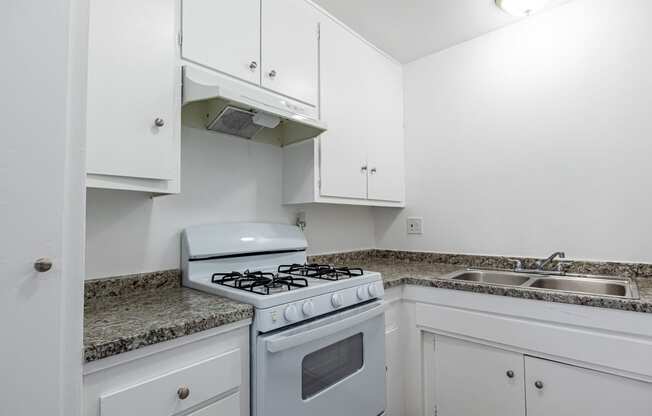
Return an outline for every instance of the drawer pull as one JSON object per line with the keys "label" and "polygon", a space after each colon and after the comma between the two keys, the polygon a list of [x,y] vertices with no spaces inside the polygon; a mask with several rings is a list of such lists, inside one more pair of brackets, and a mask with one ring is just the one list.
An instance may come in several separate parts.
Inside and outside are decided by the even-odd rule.
{"label": "drawer pull", "polygon": [[190,394],[190,389],[186,386],[182,386],[178,388],[177,394],[180,400],[184,400],[188,398]]}

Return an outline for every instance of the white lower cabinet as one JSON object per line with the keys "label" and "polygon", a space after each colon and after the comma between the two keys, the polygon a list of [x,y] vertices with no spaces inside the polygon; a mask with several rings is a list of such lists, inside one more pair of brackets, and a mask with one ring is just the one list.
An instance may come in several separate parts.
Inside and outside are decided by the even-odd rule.
{"label": "white lower cabinet", "polygon": [[452,338],[438,336],[435,340],[435,397],[438,416],[482,415],[487,416],[512,416],[525,415],[525,408],[523,356],[520,354],[484,346],[484,345],[457,340]]}
{"label": "white lower cabinet", "polygon": [[648,415],[652,413],[652,384],[578,367],[532,357],[525,357],[527,410],[527,416],[574,416],[583,415],[600,416],[623,415]]}
{"label": "white lower cabinet", "polygon": [[627,415],[649,414],[652,404],[652,384],[632,379],[538,358],[477,343],[436,335],[434,350],[433,385],[433,414],[440,416],[480,415],[491,416],[519,415],[536,416],[575,416],[580,415],[603,416],[618,414]]}
{"label": "white lower cabinet", "polygon": [[129,352],[87,364],[84,370],[84,416],[249,416],[249,346],[248,325],[191,342],[183,338]]}

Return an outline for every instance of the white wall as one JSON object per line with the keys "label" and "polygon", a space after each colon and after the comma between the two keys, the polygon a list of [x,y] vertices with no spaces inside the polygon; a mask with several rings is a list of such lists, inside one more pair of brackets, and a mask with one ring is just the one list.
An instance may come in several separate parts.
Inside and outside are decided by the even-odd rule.
{"label": "white wall", "polygon": [[[567,5],[414,62],[405,67],[406,125],[407,209],[402,212],[375,210],[376,243],[379,248],[464,253],[541,256],[560,248],[574,258],[652,261],[652,34],[652,1],[575,0]],[[424,236],[406,236],[405,223],[407,216],[424,216]]]}
{"label": "white wall", "polygon": [[373,220],[370,208],[341,206],[297,207],[282,207],[282,148],[186,127],[182,131],[181,194],[150,199],[146,194],[125,191],[93,190],[87,191],[87,278],[94,278],[175,268],[179,267],[179,231],[189,225],[214,222],[252,221],[294,222],[296,212],[300,209],[305,211],[308,224],[306,231],[311,254],[325,253],[344,250],[370,248],[374,246]]}

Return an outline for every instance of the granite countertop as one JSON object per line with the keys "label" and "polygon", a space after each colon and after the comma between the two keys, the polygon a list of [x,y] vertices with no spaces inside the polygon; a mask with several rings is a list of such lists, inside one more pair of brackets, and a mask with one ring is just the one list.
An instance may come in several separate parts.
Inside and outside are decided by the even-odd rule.
{"label": "granite countertop", "polygon": [[453,272],[468,268],[457,264],[452,264],[421,262],[406,262],[384,259],[368,259],[357,264],[366,270],[374,271],[382,273],[385,289],[404,284],[449,289],[537,300],[606,308],[637,312],[652,313],[652,278],[646,277],[630,276],[631,281],[638,286],[639,294],[639,299],[628,299],[606,296],[588,295],[547,290],[496,285],[477,282],[451,280],[447,275]]}
{"label": "granite countertop", "polygon": [[[84,361],[89,362],[232,323],[253,318],[253,308],[249,305],[190,289],[181,287],[179,269],[87,281],[85,287],[84,332]],[[362,251],[310,257],[309,262],[356,266],[382,273],[385,289],[406,284],[536,300],[647,313],[652,313],[652,264],[574,261],[567,270],[573,273],[616,276],[630,279],[638,287],[639,299],[630,299],[497,285],[477,282],[451,280],[448,274],[471,267],[506,269],[510,264],[507,258],[494,256],[477,256],[435,253],[421,253],[379,250]],[[536,259],[521,258],[525,267],[532,268]]]}
{"label": "granite countertop", "polygon": [[84,311],[84,362],[90,362],[157,343],[170,340],[224,325],[252,318],[254,309],[248,305],[180,286],[178,271],[171,271],[86,282],[86,299]]}

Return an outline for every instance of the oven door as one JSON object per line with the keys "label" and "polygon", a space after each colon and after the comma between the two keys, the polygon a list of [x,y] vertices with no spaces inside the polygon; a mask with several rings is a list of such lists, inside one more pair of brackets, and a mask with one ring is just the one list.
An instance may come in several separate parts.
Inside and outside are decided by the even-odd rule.
{"label": "oven door", "polygon": [[256,354],[254,368],[254,393],[253,408],[255,416],[346,416],[350,415],[375,416],[383,413],[385,404],[385,366],[384,307],[382,301],[377,301],[276,333],[258,335],[256,342]]}

